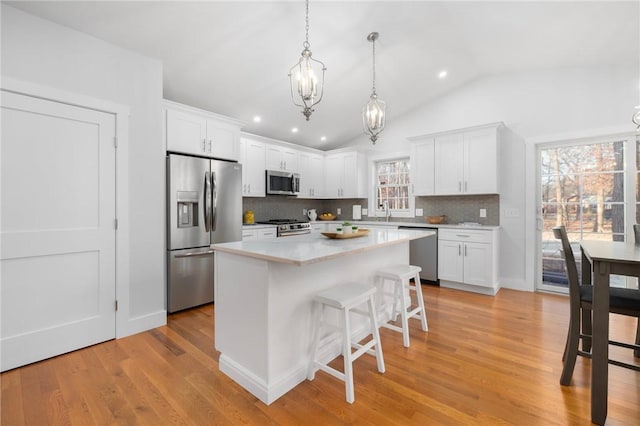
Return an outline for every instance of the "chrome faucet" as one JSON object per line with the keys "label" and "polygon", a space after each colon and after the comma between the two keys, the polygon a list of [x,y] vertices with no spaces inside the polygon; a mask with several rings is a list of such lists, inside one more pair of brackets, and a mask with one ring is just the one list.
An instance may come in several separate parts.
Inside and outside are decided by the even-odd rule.
{"label": "chrome faucet", "polygon": [[385,212],[385,221],[388,222],[389,222],[391,215],[389,208],[388,201],[384,201],[383,203],[383,207]]}

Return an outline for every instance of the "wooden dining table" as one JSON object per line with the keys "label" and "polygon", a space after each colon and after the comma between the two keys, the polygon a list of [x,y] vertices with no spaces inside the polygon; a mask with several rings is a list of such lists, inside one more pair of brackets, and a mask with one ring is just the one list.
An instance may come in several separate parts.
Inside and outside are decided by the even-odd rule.
{"label": "wooden dining table", "polygon": [[591,375],[591,418],[593,423],[604,425],[607,415],[608,381],[608,363],[609,355],[608,351],[609,329],[609,296],[610,274],[640,277],[640,247],[631,242],[599,241],[580,241],[582,256],[582,285],[593,284],[592,321],[592,352]]}

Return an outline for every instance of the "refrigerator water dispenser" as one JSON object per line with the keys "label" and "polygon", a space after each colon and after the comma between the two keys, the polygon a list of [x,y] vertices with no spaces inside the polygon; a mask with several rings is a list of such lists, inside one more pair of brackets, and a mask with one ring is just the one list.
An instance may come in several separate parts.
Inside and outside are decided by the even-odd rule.
{"label": "refrigerator water dispenser", "polygon": [[178,221],[177,228],[198,227],[198,196],[197,192],[189,191],[179,191],[177,194],[177,217]]}

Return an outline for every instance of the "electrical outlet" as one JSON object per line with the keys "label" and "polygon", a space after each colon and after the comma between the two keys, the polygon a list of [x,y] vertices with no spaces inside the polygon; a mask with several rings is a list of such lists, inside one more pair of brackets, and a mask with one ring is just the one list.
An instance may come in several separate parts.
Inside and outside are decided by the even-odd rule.
{"label": "electrical outlet", "polygon": [[368,210],[367,208],[363,208],[362,211],[362,215],[367,216],[368,216]]}
{"label": "electrical outlet", "polygon": [[416,208],[415,212],[415,216],[418,217],[419,217],[423,216],[424,212],[423,214],[423,209],[421,208]]}
{"label": "electrical outlet", "polygon": [[302,214],[303,216],[307,216],[307,209],[303,208],[302,210]]}
{"label": "electrical outlet", "polygon": [[479,213],[480,218],[486,218],[487,212],[486,214],[486,209],[480,209],[480,215]]}
{"label": "electrical outlet", "polygon": [[341,215],[341,208],[337,208],[337,215]]}

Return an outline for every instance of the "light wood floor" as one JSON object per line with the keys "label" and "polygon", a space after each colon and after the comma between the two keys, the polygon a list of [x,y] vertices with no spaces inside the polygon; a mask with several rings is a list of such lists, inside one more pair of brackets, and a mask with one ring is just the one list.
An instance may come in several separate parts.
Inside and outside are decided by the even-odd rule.
{"label": "light wood floor", "polygon": [[[268,407],[218,371],[218,354],[213,347],[214,305],[209,305],[170,316],[166,327],[108,342],[7,372],[2,375],[1,425],[96,424],[172,424],[205,425],[266,424],[279,425],[302,424],[406,424],[423,425],[450,424],[579,425],[590,423],[589,359],[578,358],[571,387],[560,387],[561,356],[567,327],[567,299],[561,296],[501,290],[495,298],[429,286],[423,286],[428,311],[429,333],[420,332],[418,320],[411,320],[411,348],[403,348],[400,334],[381,328],[386,368],[384,375],[377,373],[374,357],[363,356],[355,365],[355,403],[351,406],[344,401],[344,384],[320,371],[313,382],[306,381]],[[640,425],[640,373],[610,366],[608,425]],[[633,339],[635,324],[631,319],[612,316],[612,335]],[[611,352],[628,361],[632,360],[631,351],[613,348]]]}

